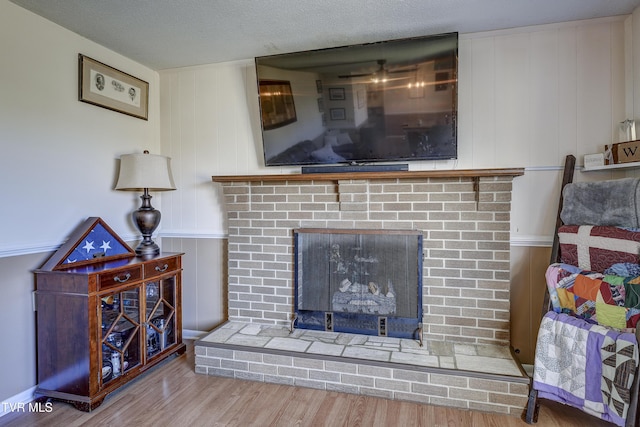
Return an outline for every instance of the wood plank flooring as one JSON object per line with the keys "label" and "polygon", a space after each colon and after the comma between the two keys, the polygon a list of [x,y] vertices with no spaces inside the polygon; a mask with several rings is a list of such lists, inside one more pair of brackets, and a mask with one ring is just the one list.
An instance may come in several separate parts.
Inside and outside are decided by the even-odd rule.
{"label": "wood plank flooring", "polygon": [[[501,427],[528,426],[518,417],[463,410],[318,390],[200,375],[194,372],[193,342],[188,341],[187,355],[167,361],[106,398],[103,404],[91,413],[80,412],[71,405],[54,401],[51,413],[13,413],[0,417],[0,426],[22,427],[27,426],[66,427],[79,426],[193,426],[350,426]],[[572,408],[546,401],[541,405],[537,427],[611,426]]]}

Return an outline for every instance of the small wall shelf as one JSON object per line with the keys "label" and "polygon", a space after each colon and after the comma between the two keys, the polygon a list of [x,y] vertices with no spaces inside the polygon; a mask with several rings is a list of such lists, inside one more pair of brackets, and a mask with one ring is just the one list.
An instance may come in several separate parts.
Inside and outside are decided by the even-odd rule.
{"label": "small wall shelf", "polygon": [[583,171],[587,172],[594,171],[598,171],[614,169],[631,168],[640,167],[640,162],[630,162],[628,163],[622,163],[605,165],[592,167],[585,167],[584,166]]}

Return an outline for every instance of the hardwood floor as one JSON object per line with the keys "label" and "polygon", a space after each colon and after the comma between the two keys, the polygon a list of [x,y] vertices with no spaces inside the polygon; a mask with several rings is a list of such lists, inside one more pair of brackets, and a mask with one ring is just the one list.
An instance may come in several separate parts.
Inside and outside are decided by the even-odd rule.
{"label": "hardwood floor", "polygon": [[[0,417],[0,426],[66,426],[190,426],[422,426],[429,427],[450,426],[497,427],[528,426],[523,420],[517,417],[456,409],[310,389],[246,381],[195,374],[194,369],[193,342],[189,342],[186,356],[171,359],[106,398],[103,404],[91,413],[80,412],[71,405],[54,401],[50,413],[14,413]],[[537,427],[606,426],[610,425],[573,409],[549,402],[545,402],[541,405]]]}

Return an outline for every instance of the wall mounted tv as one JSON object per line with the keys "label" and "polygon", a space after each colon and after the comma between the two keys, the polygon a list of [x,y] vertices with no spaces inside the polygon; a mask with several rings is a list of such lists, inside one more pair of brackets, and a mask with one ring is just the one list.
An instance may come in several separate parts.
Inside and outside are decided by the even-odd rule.
{"label": "wall mounted tv", "polygon": [[445,34],[259,57],[255,58],[259,95],[265,165],[270,166],[334,164],[362,164],[378,162],[457,159],[457,67],[458,33]]}

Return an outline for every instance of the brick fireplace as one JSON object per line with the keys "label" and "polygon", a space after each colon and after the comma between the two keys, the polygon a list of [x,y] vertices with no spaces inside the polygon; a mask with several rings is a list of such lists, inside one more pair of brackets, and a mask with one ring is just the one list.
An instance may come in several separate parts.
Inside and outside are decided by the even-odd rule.
{"label": "brick fireplace", "polygon": [[[254,325],[258,328],[289,328],[294,310],[294,230],[302,228],[322,229],[401,230],[421,231],[423,238],[422,288],[422,326],[424,341],[509,348],[510,228],[510,209],[512,180],[523,173],[523,169],[388,172],[384,173],[277,175],[213,177],[222,186],[228,218],[228,319],[236,330],[243,325]],[[198,372],[237,376],[264,381],[280,381],[278,376],[261,374],[238,362],[233,347],[203,341],[201,347],[196,346],[196,368]],[[504,390],[516,403],[497,407],[498,412],[517,412],[526,401],[527,387],[519,379]],[[443,400],[439,403],[469,408],[481,406],[488,410],[497,410],[486,395],[474,404],[474,398]],[[414,400],[434,402],[428,391],[422,399],[414,396]],[[243,365],[238,369],[220,369],[226,359],[229,366]],[[345,391],[358,393],[367,391],[350,389]],[[253,350],[241,348],[243,355]],[[291,384],[305,385],[292,379]],[[496,385],[483,384],[479,389]]]}
{"label": "brick fireplace", "polygon": [[405,172],[389,174],[351,175],[348,180],[343,176],[306,175],[214,178],[222,182],[228,218],[229,320],[287,325],[293,312],[293,230],[297,228],[392,229],[421,230],[424,236],[423,289],[423,338],[509,345],[510,209],[512,178],[523,173],[521,169],[500,169],[484,171],[453,171]]}

